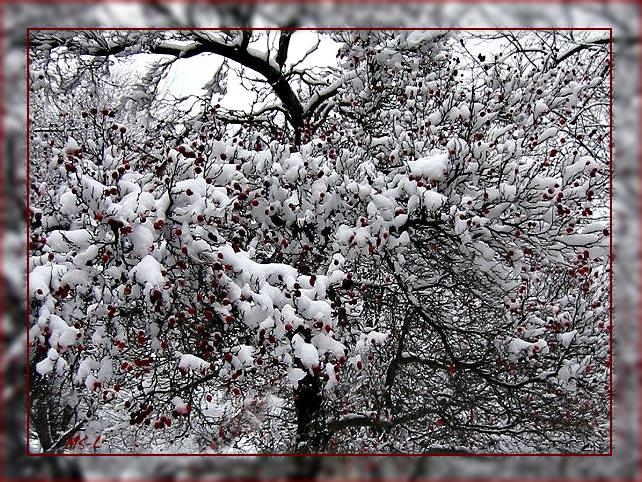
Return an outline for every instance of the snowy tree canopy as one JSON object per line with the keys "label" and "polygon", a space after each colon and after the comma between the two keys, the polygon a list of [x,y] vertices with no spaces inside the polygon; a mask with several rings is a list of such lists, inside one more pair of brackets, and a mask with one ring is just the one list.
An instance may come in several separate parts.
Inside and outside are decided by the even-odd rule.
{"label": "snowy tree canopy", "polygon": [[[609,451],[610,352],[609,49],[603,38],[572,32],[326,31],[303,48],[304,60],[333,44],[337,55],[311,66],[291,54],[299,32],[185,31],[33,31],[31,39],[30,200],[29,253],[31,420],[32,445],[44,452],[76,451],[68,437],[87,433],[99,452],[392,453],[463,452],[492,453],[567,452],[598,453]],[[167,81],[189,58],[218,61],[212,79],[197,93],[175,97]],[[244,108],[226,105],[233,82],[245,87],[249,99]]]}

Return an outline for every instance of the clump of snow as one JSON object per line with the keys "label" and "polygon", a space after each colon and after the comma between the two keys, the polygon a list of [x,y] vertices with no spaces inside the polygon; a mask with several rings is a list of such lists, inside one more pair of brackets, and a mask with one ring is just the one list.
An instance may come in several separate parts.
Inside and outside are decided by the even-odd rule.
{"label": "clump of snow", "polygon": [[112,360],[107,356],[102,359],[100,363],[100,367],[98,372],[97,377],[100,382],[106,382],[110,381],[113,376],[113,369]]}
{"label": "clump of snow", "polygon": [[596,243],[599,239],[598,235],[594,234],[570,234],[568,235],[560,235],[557,239],[568,246],[587,246]]}
{"label": "clump of snow", "polygon": [[153,287],[160,287],[166,282],[162,274],[162,266],[152,255],[146,255],[130,272],[130,278],[134,279],[137,282],[150,288]]}
{"label": "clump of snow", "polygon": [[92,237],[89,231],[85,229],[77,229],[67,231],[55,230],[48,234],[47,239],[47,245],[53,250],[57,252],[66,252],[73,248],[80,249],[86,249],[91,243]]}
{"label": "clump of snow", "polygon": [[347,348],[343,344],[329,336],[324,333],[319,333],[312,338],[312,344],[317,348],[320,355],[327,353],[331,353],[337,360],[346,354]]}
{"label": "clump of snow", "polygon": [[80,150],[80,148],[77,142],[74,138],[70,136],[67,141],[66,145],[64,149],[65,154],[69,155],[73,155],[77,154]]}
{"label": "clump of snow", "polygon": [[326,363],[326,372],[328,377],[328,381],[326,383],[325,387],[324,387],[326,391],[331,391],[337,384],[338,383],[337,379],[334,365],[332,363],[328,363],[327,365]]}
{"label": "clump of snow", "polygon": [[549,108],[545,102],[541,100],[537,100],[535,104],[534,110],[534,114],[535,118],[536,118],[548,112],[549,112]]}
{"label": "clump of snow", "polygon": [[115,205],[118,210],[120,216],[129,219],[135,217],[135,215],[153,210],[156,204],[156,200],[152,194],[147,192],[141,191],[139,186],[133,183],[132,190],[121,199],[120,203]]}
{"label": "clump of snow", "polygon": [[545,130],[545,131],[540,134],[537,140],[538,143],[541,143],[547,140],[556,136],[558,132],[558,128],[552,127]]}
{"label": "clump of snow", "polygon": [[53,347],[65,348],[74,344],[80,331],[74,327],[70,327],[63,319],[56,315],[52,314],[49,317],[49,323],[51,330],[51,336],[48,343]]}
{"label": "clump of snow", "polygon": [[572,331],[564,333],[559,334],[558,337],[562,345],[566,348],[571,344],[577,333],[577,330],[572,330]]}
{"label": "clump of snow", "polygon": [[292,343],[295,355],[300,360],[304,367],[310,369],[319,366],[319,354],[316,347],[310,343],[306,343],[299,334],[295,334],[292,338]]}
{"label": "clump of snow", "polygon": [[94,390],[99,387],[100,387],[100,383],[101,383],[96,376],[90,374],[86,379],[85,382],[85,386],[90,390]]}
{"label": "clump of snow", "polygon": [[[413,31],[409,33],[405,40],[405,43],[408,48],[416,48],[421,46],[425,44],[430,44],[435,41],[435,39],[445,34],[445,31],[433,30],[421,30],[419,31]],[[404,43],[401,40],[400,43]]]}
{"label": "clump of snow", "polygon": [[210,363],[194,355],[190,354],[180,354],[179,368],[183,370],[201,371],[205,371],[210,367]]}
{"label": "clump of snow", "polygon": [[43,376],[53,371],[54,367],[59,359],[61,361],[63,360],[59,358],[59,353],[54,348],[50,348],[45,359],[36,364],[36,372]]}
{"label": "clump of snow", "polygon": [[303,379],[306,375],[305,371],[299,368],[291,367],[289,368],[288,369],[288,379],[295,389],[298,388],[299,381]]}
{"label": "clump of snow", "polygon": [[446,179],[448,160],[448,153],[439,152],[419,159],[415,161],[408,161],[411,175],[432,180],[442,181]]}
{"label": "clump of snow", "polygon": [[130,241],[132,242],[134,253],[140,256],[147,256],[152,251],[154,240],[154,236],[148,228],[142,225],[138,225],[133,228],[133,232],[129,236]]}
{"label": "clump of snow", "polygon": [[366,340],[369,345],[379,345],[379,346],[384,344],[388,338],[388,334],[375,331],[372,331],[367,335]]}
{"label": "clump of snow", "polygon": [[78,203],[78,199],[76,195],[69,191],[61,195],[59,200],[60,206],[60,212],[66,216],[71,217],[81,212],[82,210]]}
{"label": "clump of snow", "polygon": [[541,338],[536,342],[529,342],[515,337],[510,340],[508,347],[511,358],[514,360],[518,359],[526,354],[530,354],[536,352],[543,354],[545,354],[549,351],[547,342]]}
{"label": "clump of snow", "polygon": [[95,360],[91,358],[86,358],[80,362],[74,378],[75,383],[83,383],[91,373],[92,370],[97,370],[100,368],[100,364]]}
{"label": "clump of snow", "polygon": [[184,402],[180,397],[176,396],[171,401],[174,406],[177,413],[182,415],[186,414],[190,412],[190,405]]}
{"label": "clump of snow", "polygon": [[430,116],[429,114],[428,121],[429,121],[431,125],[435,126],[441,123],[442,119],[442,115],[440,111],[436,109]]}
{"label": "clump of snow", "polygon": [[284,280],[293,279],[297,277],[298,273],[296,269],[286,264],[276,263],[263,264],[253,261],[250,257],[247,252],[241,250],[235,251],[231,245],[226,244],[220,247],[219,252],[223,257],[225,263],[231,265],[234,271],[238,271],[240,280],[244,282],[256,283],[257,279],[264,282],[266,281],[271,283],[279,281],[279,277]]}
{"label": "clump of snow", "polygon": [[239,365],[237,368],[246,367],[251,367],[254,363],[254,359],[253,354],[254,350],[252,346],[246,345],[241,345],[236,355],[235,361],[238,361]]}
{"label": "clump of snow", "polygon": [[383,345],[386,341],[389,335],[373,330],[366,334],[362,334],[359,340],[356,345],[356,351],[359,353],[368,353],[373,346],[378,346]]}
{"label": "clump of snow", "polygon": [[562,366],[557,373],[557,380],[560,385],[571,391],[577,390],[577,379],[580,378],[581,374],[585,367],[585,363],[581,363],[576,361],[567,360],[563,360]]}
{"label": "clump of snow", "polygon": [[425,208],[429,211],[435,211],[441,208],[446,202],[447,198],[443,195],[435,191],[431,190],[426,190],[423,195],[423,203]]}
{"label": "clump of snow", "polygon": [[53,360],[48,357],[36,364],[36,371],[42,376],[43,376],[49,373],[53,370],[54,364]]}
{"label": "clump of snow", "polygon": [[62,265],[36,266],[29,274],[29,295],[38,299],[44,296],[50,292],[50,288],[57,289],[61,279],[67,271],[66,267]]}

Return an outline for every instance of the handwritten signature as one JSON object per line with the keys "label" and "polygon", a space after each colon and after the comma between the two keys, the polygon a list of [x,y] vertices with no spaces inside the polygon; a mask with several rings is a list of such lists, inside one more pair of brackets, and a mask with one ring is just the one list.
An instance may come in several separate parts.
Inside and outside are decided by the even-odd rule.
{"label": "handwritten signature", "polygon": [[102,439],[102,435],[97,435],[92,443],[90,438],[86,433],[83,437],[79,434],[68,438],[65,444],[65,449],[84,449],[90,447],[97,450],[101,445]]}

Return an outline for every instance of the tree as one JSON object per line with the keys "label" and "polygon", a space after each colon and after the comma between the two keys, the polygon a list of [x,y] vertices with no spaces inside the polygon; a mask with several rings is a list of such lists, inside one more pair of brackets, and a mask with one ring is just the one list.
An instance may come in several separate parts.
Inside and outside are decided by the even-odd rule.
{"label": "tree", "polygon": [[[31,38],[32,80],[30,280],[33,387],[60,394],[54,405],[69,407],[48,441],[37,426],[34,435],[43,450],[62,451],[69,436],[84,433],[104,451],[389,452],[604,452],[609,444],[609,153],[608,50],[604,39],[561,32],[481,34],[428,31],[323,31],[338,46],[337,65],[303,69],[289,58],[294,32],[233,31],[35,32]],[[212,54],[226,59],[201,94],[173,101],[162,91],[163,79],[182,59]],[[256,91],[256,102],[245,112],[219,106],[231,68]],[[118,66],[145,53],[159,58],[133,87],[108,87]],[[478,43],[505,46],[500,57],[479,49]]]}

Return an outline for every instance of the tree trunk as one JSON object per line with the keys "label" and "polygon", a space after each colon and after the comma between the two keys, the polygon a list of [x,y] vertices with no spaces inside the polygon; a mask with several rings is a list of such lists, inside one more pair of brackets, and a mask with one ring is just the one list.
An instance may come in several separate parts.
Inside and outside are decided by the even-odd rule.
{"label": "tree trunk", "polygon": [[308,374],[299,382],[298,388],[295,391],[295,406],[297,414],[297,446],[296,451],[303,453],[318,453],[324,451],[327,440],[327,430],[326,423],[322,407],[322,384],[319,377]]}

